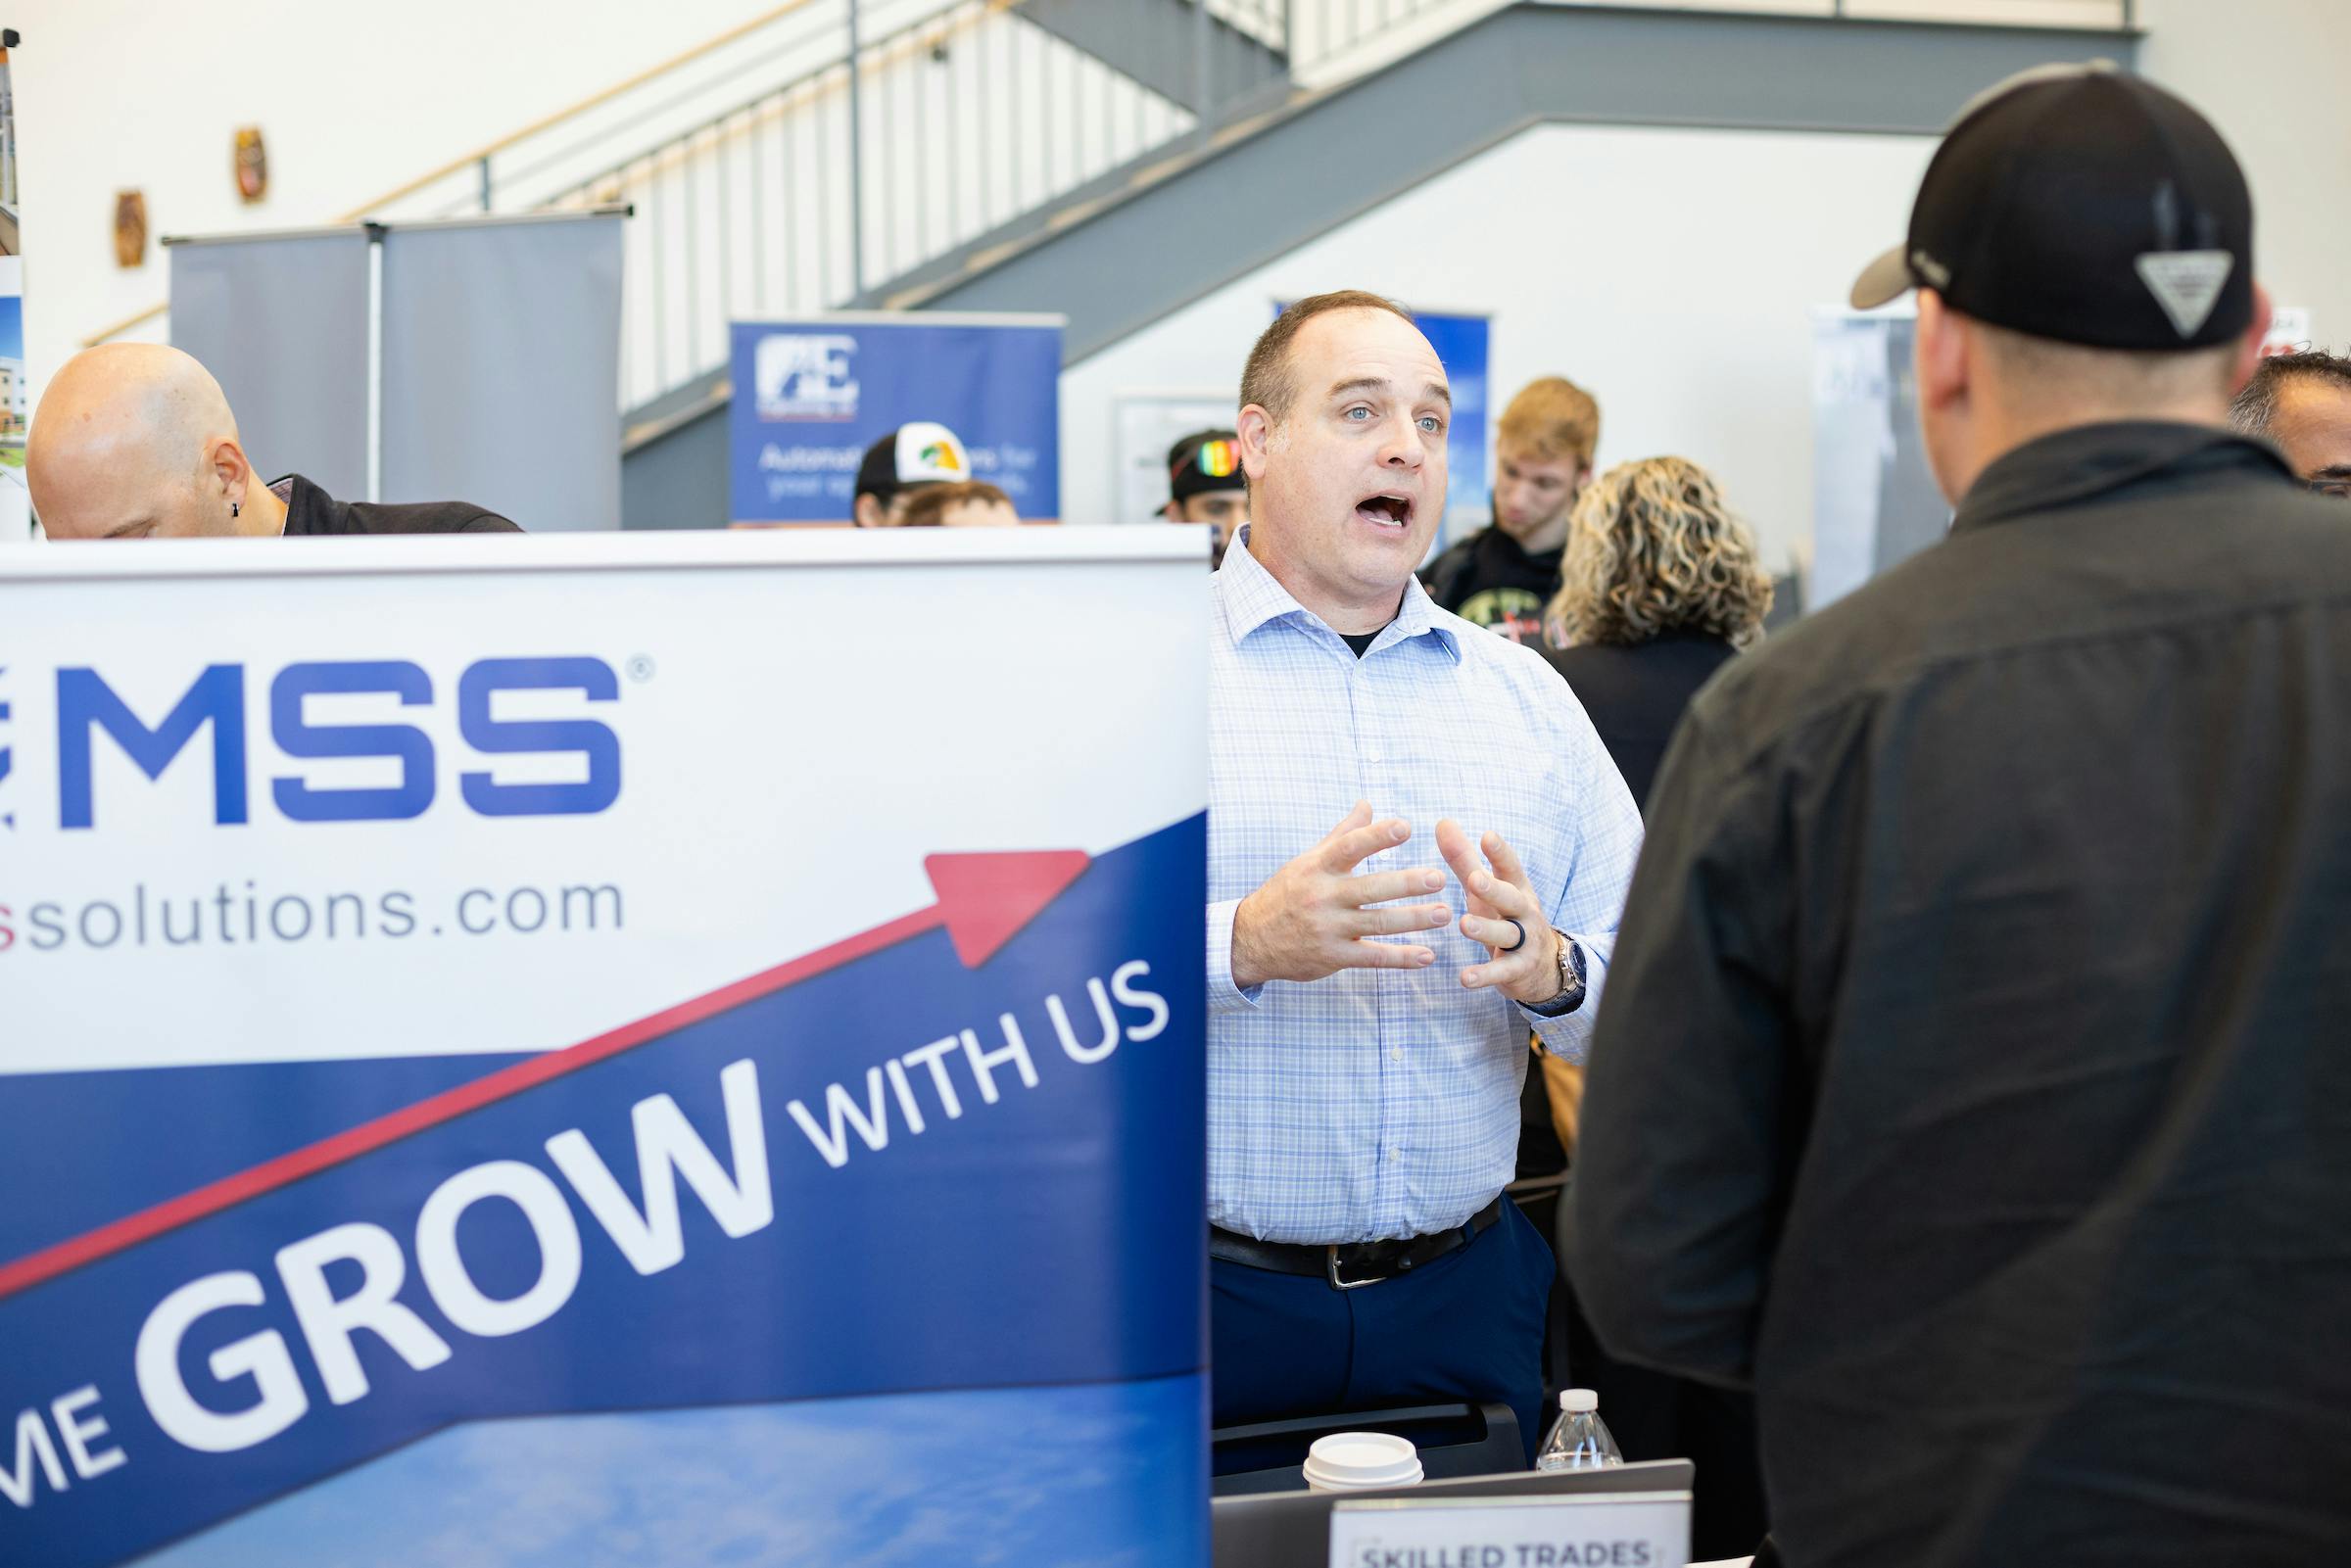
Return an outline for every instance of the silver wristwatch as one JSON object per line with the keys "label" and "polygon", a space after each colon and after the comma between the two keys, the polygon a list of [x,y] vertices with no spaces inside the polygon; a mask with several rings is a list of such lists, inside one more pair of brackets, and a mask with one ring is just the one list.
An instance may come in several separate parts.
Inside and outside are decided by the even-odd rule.
{"label": "silver wristwatch", "polygon": [[1586,962],[1580,947],[1570,935],[1554,928],[1559,940],[1558,957],[1560,990],[1552,1000],[1537,1004],[1523,1004],[1528,1012],[1542,1018],[1559,1018],[1573,1013],[1583,1002],[1586,992]]}

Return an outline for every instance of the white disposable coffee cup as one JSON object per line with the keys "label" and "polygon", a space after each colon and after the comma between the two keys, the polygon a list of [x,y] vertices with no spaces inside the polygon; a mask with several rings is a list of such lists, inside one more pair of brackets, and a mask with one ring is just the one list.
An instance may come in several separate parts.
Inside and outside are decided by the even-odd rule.
{"label": "white disposable coffee cup", "polygon": [[1367,1491],[1417,1485],[1425,1476],[1413,1443],[1400,1437],[1370,1432],[1330,1434],[1313,1443],[1303,1470],[1310,1490],[1324,1493]]}

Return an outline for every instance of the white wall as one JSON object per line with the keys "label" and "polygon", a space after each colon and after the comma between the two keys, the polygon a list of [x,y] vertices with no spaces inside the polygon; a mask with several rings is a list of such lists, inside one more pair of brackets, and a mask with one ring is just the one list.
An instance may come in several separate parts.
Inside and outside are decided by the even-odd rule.
{"label": "white wall", "polygon": [[1427,309],[1491,312],[1494,318],[1490,403],[1495,412],[1529,379],[1559,372],[1590,388],[1603,405],[1602,464],[1671,451],[1714,469],[1775,564],[1809,534],[1811,495],[1811,308],[1841,303],[1862,264],[1901,237],[1916,183],[1933,146],[1927,138],[1551,125],[1534,128],[1194,304],[1073,368],[1063,379],[1064,516],[1076,522],[1115,518],[1113,397],[1124,388],[1236,386],[1243,357],[1277,298],[1363,286]]}
{"label": "white wall", "polygon": [[[1528,378],[1557,371],[1590,386],[1604,406],[1601,463],[1673,451],[1715,468],[1776,562],[1808,540],[1811,501],[1809,309],[1840,302],[1860,262],[1899,237],[1933,143],[1924,138],[1559,126],[1533,129],[1194,304],[1071,370],[1063,385],[1064,512],[1074,520],[1117,516],[1112,400],[1122,389],[1229,387],[1273,300],[1335,287],[1366,287],[1428,308],[1490,310],[1494,315],[1493,410]],[[2318,344],[2351,345],[2351,103],[2324,74],[2351,55],[2351,0],[2138,0],[2142,71],[2197,105],[2219,125],[2246,168],[2256,201],[2258,271],[2280,303],[2309,307]]]}
{"label": "white wall", "polygon": [[[168,286],[161,236],[328,222],[538,119],[775,10],[774,0],[675,0],[656,8],[600,0],[558,6],[544,0],[421,0],[396,10],[376,0],[220,0],[202,15],[145,0],[44,0],[16,58],[31,267],[27,332],[33,388],[85,338],[164,300]],[[622,406],[633,407],[724,362],[729,317],[821,309],[850,295],[845,93],[836,75],[680,148],[667,140],[838,59],[845,41],[842,0],[819,0],[507,155],[498,166],[502,211],[527,209],[655,146],[664,154],[597,183],[597,200],[634,203],[639,216],[628,226]],[[1032,24],[966,0],[861,0],[869,41],[936,17],[936,34],[876,51],[865,73],[867,280],[877,283],[1188,129],[1190,118]],[[234,195],[229,151],[235,126],[261,123],[271,162],[269,198],[249,208]],[[115,191],[145,191],[152,238],[146,266],[124,272],[111,258]],[[476,179],[468,168],[387,210],[416,219],[468,209]],[[159,320],[130,335],[161,338],[168,324]]]}
{"label": "white wall", "polygon": [[[716,34],[765,8],[758,0],[221,0],[209,4],[117,0],[19,0],[7,20],[24,38],[12,59],[24,187],[27,357],[35,389],[86,334],[166,298],[168,264],[154,239],[170,234],[302,226],[328,220],[428,170]],[[122,187],[145,191],[151,239],[144,267],[119,271],[112,253],[115,193]],[[232,183],[232,134],[250,122],[264,130],[271,187],[264,204],[244,207]]]}
{"label": "white wall", "polygon": [[[1856,261],[1897,236],[1928,145],[1911,139],[1550,126],[1525,134],[1081,364],[1065,379],[1065,510],[1072,518],[1113,515],[1110,394],[1122,387],[1229,385],[1271,299],[1348,283],[1434,306],[1496,313],[1495,406],[1526,378],[1557,369],[1593,384],[1606,408],[1603,461],[1675,449],[1717,467],[1775,551],[1804,537],[1809,506],[1807,309],[1840,299]],[[143,269],[117,270],[110,236],[116,189],[143,188],[153,235],[315,224],[761,12],[768,0],[238,0],[190,7],[154,0],[21,0],[9,19],[25,36],[14,60],[25,200],[27,361],[32,393],[83,335],[164,298],[168,265],[154,244]],[[2282,302],[2310,306],[2321,343],[2351,344],[2351,102],[2325,74],[2351,54],[2351,0],[2139,0],[2144,69],[2210,112],[2249,167],[2260,219],[2261,270]],[[254,121],[267,134],[273,188],[257,208],[237,202],[229,168],[233,128]]]}
{"label": "white wall", "polygon": [[[978,237],[1058,193],[1074,189],[1191,129],[1191,116],[1025,20],[967,1],[944,8],[937,49],[900,46],[871,56],[863,79],[865,280],[876,286]],[[696,140],[692,151],[634,167],[599,198],[634,204],[626,256],[622,408],[631,409],[727,362],[730,321],[838,309],[853,295],[845,78],[838,74],[791,100],[728,121],[724,142],[715,134]],[[738,87],[726,108],[766,83],[754,80]]]}
{"label": "white wall", "polygon": [[2351,55],[2351,3],[2328,0],[2138,0],[2139,21],[2148,30],[2139,61],[2145,73],[2197,106],[2217,124],[2246,169],[2255,201],[2257,271],[2280,304],[2309,307],[2317,343],[2339,351],[2351,345],[2351,97],[2336,79]]}

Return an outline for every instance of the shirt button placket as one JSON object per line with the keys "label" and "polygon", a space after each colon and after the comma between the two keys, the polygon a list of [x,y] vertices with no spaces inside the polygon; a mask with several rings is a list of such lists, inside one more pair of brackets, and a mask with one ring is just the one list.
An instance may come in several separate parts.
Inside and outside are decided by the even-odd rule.
{"label": "shirt button placket", "polygon": [[[1373,1234],[1388,1235],[1397,1206],[1397,1145],[1392,1144],[1393,1105],[1403,1075],[1388,1066],[1404,1058],[1404,1051],[1389,1046],[1387,1009],[1376,1002],[1370,1010],[1370,1027],[1373,1031],[1373,1071],[1377,1077],[1377,1109],[1370,1155],[1375,1163],[1373,1186]],[[1400,803],[1391,798],[1379,764],[1386,757],[1380,746],[1380,725],[1370,697],[1370,659],[1358,657],[1347,681],[1354,733],[1354,774],[1375,819],[1399,814]],[[1358,866],[1359,875],[1381,873],[1392,865],[1392,851],[1381,850]],[[1367,972],[1374,998],[1394,987],[1394,975],[1377,968]]]}
{"label": "shirt button placket", "polygon": [[[1400,1235],[1403,1201],[1401,1163],[1403,1150],[1395,1134],[1403,1119],[1403,1101],[1407,1076],[1402,1069],[1403,1047],[1391,1038],[1403,1021],[1391,1018],[1392,1007],[1376,1004],[1373,1010],[1373,1064],[1378,1081],[1377,1121],[1373,1154],[1377,1166],[1372,1217],[1375,1236]],[[1368,657],[1358,661],[1352,688],[1359,770],[1365,799],[1371,801],[1375,816],[1410,815],[1386,768],[1387,754],[1375,705],[1367,699],[1371,683]],[[1410,974],[1373,971],[1374,995],[1408,989],[1413,983]],[[1367,860],[1360,869],[1364,873],[1388,870],[1410,858],[1399,851],[1384,850]]]}

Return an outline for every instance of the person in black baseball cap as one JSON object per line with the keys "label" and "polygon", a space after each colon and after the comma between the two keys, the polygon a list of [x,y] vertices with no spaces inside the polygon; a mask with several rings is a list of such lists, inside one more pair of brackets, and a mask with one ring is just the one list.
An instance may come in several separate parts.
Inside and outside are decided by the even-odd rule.
{"label": "person in black baseball cap", "polygon": [[2209,411],[2212,383],[2225,382],[2224,401],[2249,374],[2271,309],[2253,274],[2251,197],[2239,167],[2220,134],[2192,107],[2143,80],[2104,63],[2029,71],[1975,100],[1946,135],[1921,182],[1904,242],[1871,262],[1852,287],[1851,304],[1866,310],[1918,291],[1917,365],[1923,428],[1939,483],[1955,505],[1991,458],[2050,427],[2092,424],[2100,413]]}
{"label": "person in black baseball cap", "polygon": [[2225,425],[2267,322],[2246,182],[2219,134],[2189,106],[2136,77],[2099,67],[2016,79],[1962,113],[1924,175],[1904,245],[1863,275],[1858,306],[1917,290],[1916,389],[1935,472],[1957,508],[1948,537],[1725,667],[1688,706],[1657,780],[1593,1044],[1565,1242],[1580,1304],[1612,1355],[1755,1395],[1772,1537],[1793,1568],[2339,1564],[2351,1536],[2351,1358],[2334,1354],[2351,1295],[2351,529],[2270,448]]}
{"label": "person in black baseball cap", "polygon": [[1189,434],[1175,443],[1167,452],[1171,497],[1161,513],[1170,522],[1209,524],[1213,530],[1212,568],[1220,565],[1233,534],[1247,518],[1247,480],[1240,466],[1238,439],[1234,430],[1214,428]]}

